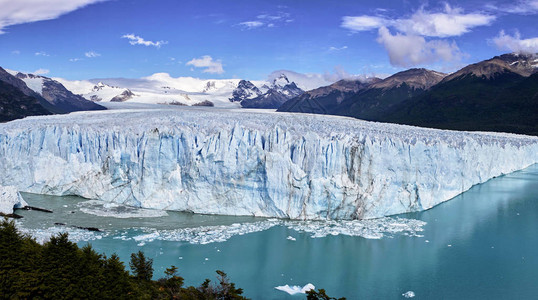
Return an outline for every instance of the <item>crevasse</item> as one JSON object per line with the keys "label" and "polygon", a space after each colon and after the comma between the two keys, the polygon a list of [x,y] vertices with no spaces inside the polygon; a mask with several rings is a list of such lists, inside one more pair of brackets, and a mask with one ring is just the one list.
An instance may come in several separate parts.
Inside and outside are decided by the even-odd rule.
{"label": "crevasse", "polygon": [[73,113],[62,116],[32,117],[0,125],[0,186],[16,186],[20,191],[56,195],[72,195],[141,207],[212,214],[265,216],[298,219],[342,219],[373,218],[430,208],[494,177],[521,169],[538,162],[538,138],[509,134],[456,132],[370,122],[340,117],[233,110],[178,108]]}

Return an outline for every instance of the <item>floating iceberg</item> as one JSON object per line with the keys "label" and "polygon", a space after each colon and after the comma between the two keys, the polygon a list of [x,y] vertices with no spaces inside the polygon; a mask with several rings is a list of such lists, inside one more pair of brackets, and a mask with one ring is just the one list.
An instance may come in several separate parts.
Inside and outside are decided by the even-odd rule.
{"label": "floating iceberg", "polygon": [[521,169],[538,162],[538,138],[511,134],[456,132],[370,122],[343,117],[219,109],[208,110],[187,107],[175,109],[148,109],[74,113],[69,115],[36,117],[0,124],[0,185],[14,186],[20,191],[56,195],[78,195],[86,198],[151,209],[187,211],[206,214],[247,215],[299,219],[367,219],[430,208],[494,177]]}
{"label": "floating iceberg", "polygon": [[415,297],[415,293],[412,291],[407,291],[407,292],[402,294],[403,297],[407,298],[411,298]]}
{"label": "floating iceberg", "polygon": [[297,286],[288,286],[290,285],[279,286],[275,287],[275,289],[286,292],[287,293],[291,295],[299,294],[300,293],[304,294],[308,291],[313,290],[315,290],[315,286],[313,284],[309,283],[304,286],[305,287]]}

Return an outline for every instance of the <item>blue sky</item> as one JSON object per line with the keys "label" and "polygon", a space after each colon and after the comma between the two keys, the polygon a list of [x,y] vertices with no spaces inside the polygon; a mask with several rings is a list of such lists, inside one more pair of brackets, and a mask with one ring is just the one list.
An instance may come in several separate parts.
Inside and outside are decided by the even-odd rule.
{"label": "blue sky", "polygon": [[41,4],[28,0],[0,0],[0,67],[71,79],[82,79],[116,77],[137,78],[163,71],[177,77],[265,79],[273,70],[285,69],[303,73],[318,73],[336,79],[358,74],[382,76],[413,67],[423,67],[447,72],[454,71],[467,64],[508,52],[538,52],[538,0],[506,1],[450,1],[446,2],[426,1],[331,1],[299,0],[281,1],[205,0],[188,1],[166,0],[43,0]]}

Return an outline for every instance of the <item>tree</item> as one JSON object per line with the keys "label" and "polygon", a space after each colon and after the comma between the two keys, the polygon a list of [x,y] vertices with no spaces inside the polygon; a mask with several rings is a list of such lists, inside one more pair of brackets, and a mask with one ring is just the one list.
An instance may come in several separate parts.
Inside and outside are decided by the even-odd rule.
{"label": "tree", "polygon": [[307,300],[347,300],[344,297],[340,298],[331,297],[327,295],[324,289],[319,289],[318,293],[317,291],[313,289],[306,292],[307,296]]}
{"label": "tree", "polygon": [[178,269],[175,265],[165,270],[165,278],[159,279],[159,283],[166,293],[169,299],[178,299],[182,298],[181,293],[183,289],[182,287],[184,282],[184,279],[176,273]]}
{"label": "tree", "polygon": [[146,258],[143,252],[139,251],[138,253],[131,253],[131,261],[128,263],[136,279],[144,281],[151,281],[153,274],[153,259]]}

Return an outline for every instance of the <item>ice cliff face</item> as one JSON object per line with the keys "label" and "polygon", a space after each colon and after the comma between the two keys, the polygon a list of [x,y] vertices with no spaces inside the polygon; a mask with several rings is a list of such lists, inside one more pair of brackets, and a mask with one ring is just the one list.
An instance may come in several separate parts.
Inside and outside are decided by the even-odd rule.
{"label": "ice cliff face", "polygon": [[5,214],[12,214],[15,207],[16,208],[21,208],[27,205],[27,204],[22,197],[15,187],[11,186],[0,186],[0,215]]}
{"label": "ice cliff face", "polygon": [[22,191],[58,195],[73,195],[143,207],[216,214],[285,217],[296,219],[338,219],[371,218],[400,213],[427,209],[493,177],[520,169],[538,162],[538,138],[507,134],[455,132],[369,122],[340,117],[297,114],[252,112],[181,107],[177,109],[157,110],[85,112],[62,116],[32,117],[0,125],[0,185],[12,185]]}

